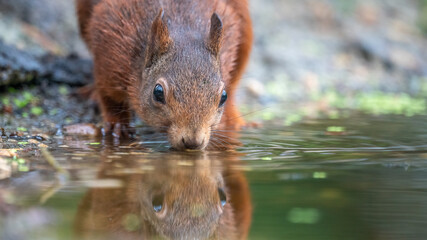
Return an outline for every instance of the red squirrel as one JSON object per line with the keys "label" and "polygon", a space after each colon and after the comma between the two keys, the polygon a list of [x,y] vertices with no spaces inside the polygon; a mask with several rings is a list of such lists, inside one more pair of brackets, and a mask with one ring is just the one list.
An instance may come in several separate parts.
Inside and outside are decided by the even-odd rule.
{"label": "red squirrel", "polygon": [[237,130],[244,123],[234,103],[236,88],[248,61],[253,41],[252,25],[246,0],[76,0],[81,34],[93,56],[94,64],[95,92],[101,109],[106,131],[117,135],[125,134],[133,111],[148,125],[167,133],[172,148],[179,150],[189,149],[202,150],[209,145],[213,130]]}

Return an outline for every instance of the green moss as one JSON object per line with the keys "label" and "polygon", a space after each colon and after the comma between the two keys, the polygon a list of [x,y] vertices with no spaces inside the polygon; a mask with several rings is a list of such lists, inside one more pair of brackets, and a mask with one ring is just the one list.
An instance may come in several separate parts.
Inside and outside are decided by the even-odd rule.
{"label": "green moss", "polygon": [[421,82],[420,95],[424,97],[427,97],[427,78],[425,77],[426,78],[421,78],[419,81]]}
{"label": "green moss", "polygon": [[56,109],[53,109],[49,111],[49,115],[53,116],[57,114],[58,114],[59,110],[60,109],[54,108]]}
{"label": "green moss", "polygon": [[71,124],[73,121],[73,119],[71,118],[67,118],[64,120],[66,124]]}
{"label": "green moss", "polygon": [[17,130],[23,132],[29,131],[28,130],[28,129],[24,127],[18,127]]}
{"label": "green moss", "polygon": [[29,100],[16,98],[14,100],[13,98],[13,102],[15,106],[19,109],[26,107],[29,103]]}
{"label": "green moss", "polygon": [[7,105],[5,106],[10,105],[10,99],[7,97],[3,97],[1,101],[3,105]]}
{"label": "green moss", "polygon": [[420,0],[420,6],[419,11],[420,9],[419,15],[418,24],[422,32],[427,35],[427,0]]}
{"label": "green moss", "polygon": [[[30,102],[34,100],[34,98],[33,94],[27,91],[23,93],[22,94],[20,97],[15,97],[13,100],[13,104],[19,109],[21,109],[27,106]],[[5,100],[5,102],[2,100],[3,104],[7,105],[9,105],[4,103],[8,103],[9,103],[9,100]],[[11,92],[15,91],[17,90],[14,90]],[[9,91],[10,93],[10,90]]]}
{"label": "green moss", "polygon": [[425,98],[413,97],[405,93],[387,93],[376,91],[377,92],[363,93],[359,94],[353,97],[349,97],[339,94],[335,91],[331,90],[324,95],[324,99],[329,103],[330,107],[341,109],[351,109],[360,110],[367,113],[376,115],[393,114],[409,116],[425,114],[427,109]]}
{"label": "green moss", "polygon": [[32,93],[31,93],[27,91],[23,93],[23,98],[26,100],[30,101],[33,97]]}
{"label": "green moss", "polygon": [[18,91],[16,89],[12,87],[8,87],[8,89],[7,89],[9,93],[15,93]]}
{"label": "green moss", "polygon": [[426,103],[425,99],[414,98],[405,93],[393,94],[389,93],[376,92],[369,94],[361,94],[357,97],[358,101],[358,105],[357,108],[363,111],[368,113],[377,115],[386,114],[393,114],[410,116],[424,114],[426,113]]}
{"label": "green moss", "polygon": [[401,92],[395,93],[376,91],[355,93],[349,92],[341,93],[340,89],[330,88],[325,91],[319,91],[312,95],[309,95],[309,99],[302,100],[298,99],[294,103],[289,97],[290,91],[289,80],[287,75],[279,75],[271,82],[266,84],[266,92],[277,102],[261,110],[254,106],[246,105],[240,108],[245,118],[249,118],[256,121],[269,121],[276,120],[281,121],[286,126],[290,126],[305,119],[316,118],[320,118],[339,119],[348,117],[351,111],[359,111],[367,114],[378,115],[401,115],[410,117],[417,115],[423,115],[427,114],[427,78],[416,79],[420,82],[419,91],[415,95],[411,95]]}
{"label": "green moss", "polygon": [[31,110],[31,114],[38,116],[40,116],[43,112],[43,108],[39,107],[32,107]]}
{"label": "green moss", "polygon": [[65,86],[63,85],[59,87],[59,93],[62,95],[67,95],[69,92],[68,88]]}

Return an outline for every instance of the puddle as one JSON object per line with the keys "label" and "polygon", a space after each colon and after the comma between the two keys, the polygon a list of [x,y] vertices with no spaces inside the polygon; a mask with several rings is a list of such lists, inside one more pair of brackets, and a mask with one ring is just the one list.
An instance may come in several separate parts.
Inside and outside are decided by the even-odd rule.
{"label": "puddle", "polygon": [[247,239],[423,239],[427,233],[427,160],[427,124],[424,117],[381,116],[355,115],[349,118],[337,120],[313,120],[287,127],[271,126],[243,131],[240,135],[243,146],[232,152],[182,153],[169,151],[167,143],[156,137],[144,136],[142,147],[131,147],[127,144],[108,141],[83,140],[76,138],[53,138],[43,142],[51,147],[46,150],[64,172],[55,171],[37,145],[27,146],[27,152],[17,151],[18,157],[4,156],[0,158],[0,172],[11,175],[0,180],[0,239],[10,240],[31,239]]}

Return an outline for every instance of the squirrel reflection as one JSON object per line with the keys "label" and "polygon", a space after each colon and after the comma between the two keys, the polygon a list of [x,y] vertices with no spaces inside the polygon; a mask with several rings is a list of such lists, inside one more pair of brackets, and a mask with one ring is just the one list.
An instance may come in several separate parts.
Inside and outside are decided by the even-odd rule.
{"label": "squirrel reflection", "polygon": [[[236,162],[237,156],[224,156],[208,159],[207,155],[167,154],[167,159],[145,160],[119,160],[103,164],[98,175],[98,179],[118,179],[124,184],[122,188],[94,188],[90,189],[80,204],[75,223],[76,231],[79,239],[246,239],[249,231],[252,211],[248,184],[242,172],[234,169],[232,165]],[[115,165],[124,164],[120,168]]]}

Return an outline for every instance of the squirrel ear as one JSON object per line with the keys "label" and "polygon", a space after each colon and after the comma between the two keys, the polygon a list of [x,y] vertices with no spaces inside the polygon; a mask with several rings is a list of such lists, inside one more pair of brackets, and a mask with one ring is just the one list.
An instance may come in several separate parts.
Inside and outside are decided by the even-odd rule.
{"label": "squirrel ear", "polygon": [[211,25],[208,42],[208,49],[216,56],[218,56],[221,45],[223,34],[223,25],[221,20],[217,13],[213,13],[211,17]]}
{"label": "squirrel ear", "polygon": [[168,28],[167,24],[164,20],[164,12],[161,8],[158,14],[153,22],[151,29],[150,41],[148,49],[147,62],[146,67],[151,66],[159,56],[167,52],[169,48],[172,43],[172,39],[170,37]]}

